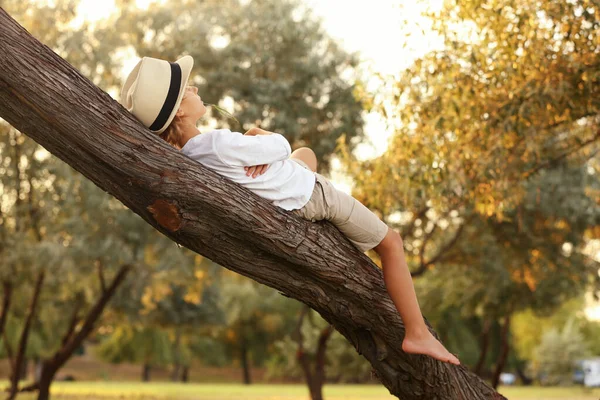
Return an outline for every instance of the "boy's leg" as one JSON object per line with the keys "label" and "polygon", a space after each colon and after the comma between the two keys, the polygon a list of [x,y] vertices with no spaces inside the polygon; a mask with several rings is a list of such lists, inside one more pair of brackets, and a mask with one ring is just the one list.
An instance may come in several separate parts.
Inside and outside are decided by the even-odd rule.
{"label": "boy's leg", "polygon": [[459,360],[446,349],[429,331],[424,321],[418,302],[410,273],[405,258],[402,239],[398,233],[389,227],[388,232],[380,244],[373,249],[381,256],[385,286],[405,325],[405,337],[402,344],[402,349],[408,353],[426,354],[439,360],[456,364],[460,364]]}
{"label": "boy's leg", "polygon": [[382,261],[384,280],[386,288],[404,323],[406,332],[402,347],[405,352],[410,353],[427,354],[439,360],[459,364],[458,359],[447,350],[428,330],[419,307],[411,276],[405,258],[402,239],[399,234],[388,226],[363,204],[350,195],[336,189],[329,180],[317,174],[317,178],[323,188],[325,197],[323,205],[327,208],[322,214],[331,222],[362,252],[373,248],[380,256]]}
{"label": "boy's leg", "polygon": [[317,172],[317,158],[313,150],[307,147],[302,147],[295,150],[291,153],[290,158],[298,159],[304,162],[313,172]]}

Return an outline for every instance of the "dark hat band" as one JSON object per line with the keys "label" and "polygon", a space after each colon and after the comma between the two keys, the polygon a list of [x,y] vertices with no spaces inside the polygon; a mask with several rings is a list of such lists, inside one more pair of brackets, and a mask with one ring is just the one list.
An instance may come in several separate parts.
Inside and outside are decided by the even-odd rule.
{"label": "dark hat band", "polygon": [[179,64],[169,62],[171,69],[171,78],[167,96],[161,109],[156,119],[149,128],[150,130],[157,131],[164,126],[172,112],[177,101],[181,86],[182,76],[181,68]]}

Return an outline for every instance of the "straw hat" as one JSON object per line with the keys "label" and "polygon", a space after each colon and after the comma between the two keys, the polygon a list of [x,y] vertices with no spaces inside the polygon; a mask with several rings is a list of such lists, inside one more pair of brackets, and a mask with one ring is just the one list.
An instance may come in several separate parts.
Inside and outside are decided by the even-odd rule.
{"label": "straw hat", "polygon": [[121,102],[124,106],[130,112],[148,128],[155,133],[160,134],[167,128],[173,119],[181,103],[188,79],[193,66],[193,58],[185,55],[174,63],[150,57],[143,57],[130,73],[121,90]]}

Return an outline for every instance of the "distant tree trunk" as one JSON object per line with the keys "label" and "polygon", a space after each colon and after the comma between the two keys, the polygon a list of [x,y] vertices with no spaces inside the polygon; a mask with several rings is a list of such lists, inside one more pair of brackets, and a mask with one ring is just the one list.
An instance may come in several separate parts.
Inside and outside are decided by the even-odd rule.
{"label": "distant tree trunk", "polygon": [[174,364],[172,369],[171,374],[170,380],[173,382],[178,382],[180,378],[181,370],[181,365],[178,364]]}
{"label": "distant tree trunk", "polygon": [[240,341],[240,358],[242,366],[243,372],[243,382],[248,385],[251,384],[251,379],[250,364],[248,354],[248,346],[246,338],[243,333],[241,334]]}
{"label": "distant tree trunk", "polygon": [[496,366],[492,379],[492,387],[497,388],[500,381],[500,376],[504,369],[510,348],[509,340],[510,326],[510,321],[512,315],[508,314],[505,319],[502,329],[501,338],[501,348],[499,356],[497,361]]}
{"label": "distant tree trunk", "polygon": [[308,356],[304,348],[304,344],[303,335],[301,329],[304,318],[306,313],[310,312],[310,308],[306,306],[302,308],[298,322],[295,330],[293,336],[298,344],[297,359],[302,367],[312,400],[323,400],[322,389],[325,382],[325,355],[327,342],[333,330],[333,326],[330,325],[322,330],[319,336],[316,352],[314,370],[313,370]]}
{"label": "distant tree trunk", "polygon": [[39,391],[38,396],[38,400],[46,400],[49,398],[50,386],[57,372],[70,358],[73,354],[75,350],[81,346],[84,339],[88,337],[93,330],[95,324],[101,315],[108,302],[112,297],[116,291],[117,287],[121,284],[132,267],[128,264],[124,264],[118,271],[110,285],[104,289],[100,297],[89,311],[84,320],[79,331],[75,332],[77,317],[77,313],[74,313],[69,327],[63,336],[61,348],[50,358],[42,362],[41,374],[40,381],[36,383]]}
{"label": "distant tree trunk", "polygon": [[151,365],[148,363],[144,363],[142,369],[142,381],[145,382],[149,382],[151,377],[150,375],[151,369]]}
{"label": "distant tree trunk", "polygon": [[0,313],[0,338],[3,338],[4,330],[8,314],[10,307],[12,296],[12,283],[8,281],[3,281],[2,284],[3,288],[3,292],[2,309]]}
{"label": "distant tree trunk", "polygon": [[19,373],[19,380],[26,380],[28,376],[28,372],[29,360],[28,358],[24,358],[22,362],[21,367]]}
{"label": "distant tree trunk", "polygon": [[116,198],[167,237],[227,268],[278,290],[281,294],[307,304],[338,330],[372,365],[381,381],[392,394],[403,399],[503,399],[481,379],[464,367],[436,361],[430,357],[408,355],[401,351],[404,327],[386,289],[381,270],[328,221],[310,222],[296,216],[184,155],[149,131],[123,107],[76,70],[67,62],[36,40],[0,7],[0,117],[31,138]]}
{"label": "distant tree trunk", "polygon": [[524,369],[523,371],[523,366],[521,362],[517,362],[516,371],[524,386],[528,386],[532,384],[534,380],[530,378],[526,375]]}
{"label": "distant tree trunk", "polygon": [[173,345],[173,349],[174,359],[173,368],[171,374],[171,382],[175,382],[179,381],[181,367],[180,360],[180,342],[181,336],[180,331],[176,328],[175,335],[175,340]]}
{"label": "distant tree trunk", "polygon": [[[9,356],[11,369],[10,378],[10,393],[7,399],[12,400],[16,397],[19,390],[19,383],[21,375],[22,365],[25,359],[25,354],[31,327],[36,310],[43,283],[45,278],[45,270],[41,270],[38,274],[32,299],[29,307],[21,334],[16,356],[13,358]],[[4,343],[7,347],[8,350],[8,343]]]}
{"label": "distant tree trunk", "polygon": [[189,366],[185,366],[182,368],[181,381],[182,382],[186,383],[189,382],[189,371],[190,367]]}
{"label": "distant tree trunk", "polygon": [[485,364],[485,360],[488,352],[489,344],[490,329],[492,323],[491,319],[485,319],[481,334],[480,345],[480,353],[478,361],[475,367],[473,372],[478,375],[482,377],[482,371]]}
{"label": "distant tree trunk", "polygon": [[41,379],[38,383],[38,396],[37,400],[49,400],[50,396],[50,387],[53,380],[56,372],[52,373],[51,369],[44,368],[42,367]]}

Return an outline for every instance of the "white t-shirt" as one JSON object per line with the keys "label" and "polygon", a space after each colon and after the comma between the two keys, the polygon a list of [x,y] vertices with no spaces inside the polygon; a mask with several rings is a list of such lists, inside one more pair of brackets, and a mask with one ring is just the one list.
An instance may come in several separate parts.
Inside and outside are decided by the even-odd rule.
{"label": "white t-shirt", "polygon": [[[289,211],[303,207],[309,200],[315,185],[315,174],[290,159],[291,148],[287,140],[280,134],[248,136],[238,132],[233,132],[228,129],[220,129],[199,134],[189,139],[180,151],[198,162],[220,174],[245,187],[262,197],[272,201],[274,205]],[[255,177],[247,176],[243,166],[251,166],[268,164],[268,168],[263,174]]]}

